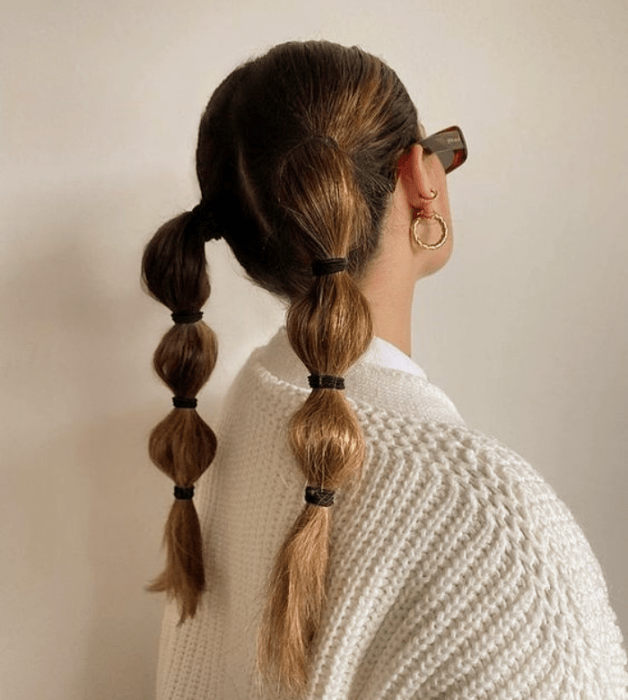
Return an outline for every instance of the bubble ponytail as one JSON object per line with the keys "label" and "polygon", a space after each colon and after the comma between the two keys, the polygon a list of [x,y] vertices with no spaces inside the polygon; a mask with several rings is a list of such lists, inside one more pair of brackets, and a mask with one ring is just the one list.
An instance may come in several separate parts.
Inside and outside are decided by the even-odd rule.
{"label": "bubble ponytail", "polygon": [[157,374],[173,393],[175,407],[153,430],[149,439],[149,455],[156,466],[172,479],[175,485],[175,498],[165,527],[164,542],[167,552],[165,569],[149,587],[149,591],[164,592],[179,603],[181,622],[194,615],[205,587],[205,575],[201,532],[197,512],[191,497],[194,485],[213,460],[216,450],[216,435],[196,411],[196,396],[213,371],[217,357],[217,343],[213,331],[203,322],[201,309],[211,292],[206,266],[203,236],[190,223],[191,215],[187,213],[173,219],[160,228],[145,249],[142,266],[144,283],[151,295],[170,309],[175,325],[165,334],[154,353],[153,364]]}
{"label": "bubble ponytail", "polygon": [[[347,255],[353,241],[361,235],[368,221],[366,204],[354,184],[351,161],[336,144],[324,139],[309,139],[290,154],[290,162],[283,165],[287,186],[282,195],[297,226],[305,228],[300,235],[311,236],[322,251],[312,263],[313,278],[308,292],[292,302],[287,315],[287,332],[292,347],[310,374],[311,393],[289,423],[290,446],[308,488],[331,500],[336,490],[348,488],[359,479],[365,451],[362,433],[354,412],[344,395],[341,379],[346,371],[365,351],[372,337],[372,321],[368,305],[348,271]],[[260,635],[260,662],[269,684],[277,683],[297,695],[305,688],[315,640],[320,628],[325,599],[330,537],[334,507],[312,503],[308,498],[277,556]],[[304,161],[317,163],[312,169],[294,185],[294,173]],[[320,382],[320,376],[331,378],[326,382]]]}

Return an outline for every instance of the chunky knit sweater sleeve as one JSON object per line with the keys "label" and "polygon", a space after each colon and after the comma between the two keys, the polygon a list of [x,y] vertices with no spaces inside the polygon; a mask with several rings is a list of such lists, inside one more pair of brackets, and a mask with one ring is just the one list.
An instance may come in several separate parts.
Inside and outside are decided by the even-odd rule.
{"label": "chunky knit sweater sleeve", "polygon": [[[305,700],[628,700],[625,651],[599,566],[573,516],[536,471],[517,455],[490,438],[467,428],[448,398],[419,374],[363,362],[347,375],[347,391],[365,436],[368,451],[361,482],[335,498],[326,611],[315,652]],[[255,672],[255,639],[274,556],[303,505],[304,485],[287,447],[287,422],[308,394],[306,374],[281,334],[267,348],[255,353],[234,384],[221,428],[217,458],[202,483],[196,503],[203,528],[208,588],[196,617],[179,626],[176,608],[169,604],[163,618],[157,700],[280,700],[261,691]]]}
{"label": "chunky knit sweater sleeve", "polygon": [[[326,636],[319,655],[334,660],[334,666],[320,664],[311,697],[401,700],[407,698],[514,700],[623,699],[628,697],[625,657],[620,634],[608,602],[603,576],[586,540],[567,509],[544,482],[520,457],[488,438],[463,428],[434,424],[409,425],[407,419],[388,417],[372,421],[379,433],[371,463],[389,466],[385,484],[375,472],[365,477],[365,519],[338,523],[336,537]],[[390,464],[397,464],[392,478]]]}

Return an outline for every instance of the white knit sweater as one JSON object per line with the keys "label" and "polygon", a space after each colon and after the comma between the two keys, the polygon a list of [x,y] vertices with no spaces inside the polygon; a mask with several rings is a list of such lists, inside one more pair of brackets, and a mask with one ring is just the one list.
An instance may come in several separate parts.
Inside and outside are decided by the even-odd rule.
{"label": "white knit sweater", "polygon": [[[518,456],[494,440],[467,428],[447,396],[428,382],[422,370],[392,345],[376,339],[362,360],[346,375],[347,394],[354,405],[368,445],[362,484],[353,492],[336,495],[328,599],[307,697],[311,700],[430,700],[624,700],[628,697],[625,653],[600,568],[573,517],[537,473]],[[303,506],[304,481],[287,447],[287,421],[308,394],[307,372],[290,348],[283,330],[267,346],[254,352],[230,391],[220,431],[217,458],[202,481],[196,500],[204,534],[208,589],[196,618],[178,627],[177,608],[168,604],[164,618],[158,677],[158,700],[251,700],[262,697],[254,670],[255,639],[267,581],[276,552]]]}

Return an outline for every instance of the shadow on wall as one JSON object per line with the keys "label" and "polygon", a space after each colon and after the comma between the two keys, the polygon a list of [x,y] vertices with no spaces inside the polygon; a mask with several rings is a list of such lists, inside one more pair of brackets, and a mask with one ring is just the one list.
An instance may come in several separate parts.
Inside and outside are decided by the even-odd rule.
{"label": "shadow on wall", "polygon": [[[78,194],[69,202],[58,196],[21,209],[30,213],[17,219],[3,259],[4,328],[8,345],[8,362],[3,375],[10,413],[3,422],[5,458],[12,492],[23,494],[1,509],[12,536],[7,565],[13,595],[3,613],[8,674],[5,690],[10,697],[80,698],[85,697],[153,697],[154,662],[160,602],[142,592],[142,587],[157,565],[160,507],[153,504],[161,487],[145,456],[145,440],[152,417],[138,407],[149,399],[150,368],[138,366],[138,319],[148,315],[137,286],[139,245],[112,224],[112,218],[125,219],[125,203],[111,199],[77,206]],[[39,672],[24,678],[24,666],[34,662]]]}

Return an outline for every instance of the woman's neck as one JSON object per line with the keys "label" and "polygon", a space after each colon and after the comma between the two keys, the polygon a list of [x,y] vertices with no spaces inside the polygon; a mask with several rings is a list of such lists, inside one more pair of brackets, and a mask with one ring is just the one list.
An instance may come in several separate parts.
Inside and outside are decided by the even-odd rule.
{"label": "woman's neck", "polygon": [[383,250],[377,259],[360,287],[370,306],[375,335],[391,343],[407,355],[411,356],[412,307],[415,279],[411,271],[405,271],[402,266]]}

